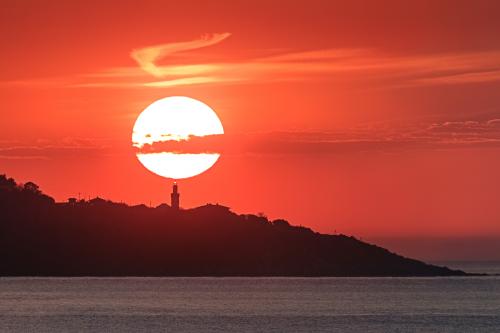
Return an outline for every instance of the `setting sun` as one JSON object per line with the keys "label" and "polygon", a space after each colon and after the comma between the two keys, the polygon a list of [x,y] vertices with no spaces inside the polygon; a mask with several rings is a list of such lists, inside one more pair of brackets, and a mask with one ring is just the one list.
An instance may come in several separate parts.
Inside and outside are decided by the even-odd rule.
{"label": "setting sun", "polygon": [[185,153],[174,151],[145,152],[141,150],[146,146],[150,147],[158,143],[163,143],[171,141],[189,141],[192,136],[201,137],[209,135],[220,135],[224,133],[222,125],[215,112],[207,105],[195,99],[179,96],[174,96],[157,100],[146,108],[138,117],[133,128],[132,141],[133,146],[138,149],[137,158],[146,168],[154,173],[166,178],[181,179],[195,176],[211,168],[219,157],[219,153]]}

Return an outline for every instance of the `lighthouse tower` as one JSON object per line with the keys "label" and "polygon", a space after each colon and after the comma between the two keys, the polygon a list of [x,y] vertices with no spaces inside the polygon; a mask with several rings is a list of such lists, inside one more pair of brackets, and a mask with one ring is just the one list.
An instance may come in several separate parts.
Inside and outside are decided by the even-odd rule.
{"label": "lighthouse tower", "polygon": [[173,187],[173,189],[171,195],[171,207],[174,209],[178,210],[179,208],[179,199],[180,195],[178,191],[178,187],[176,182],[174,182]]}

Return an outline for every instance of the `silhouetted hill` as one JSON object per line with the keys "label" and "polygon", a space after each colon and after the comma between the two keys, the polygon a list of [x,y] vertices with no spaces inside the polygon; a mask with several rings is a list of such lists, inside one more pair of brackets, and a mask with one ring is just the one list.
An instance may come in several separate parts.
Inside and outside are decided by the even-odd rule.
{"label": "silhouetted hill", "polygon": [[22,186],[4,176],[0,176],[0,275],[5,276],[257,276],[418,276],[461,275],[465,273],[431,265],[394,254],[384,249],[344,235],[327,235],[314,232],[308,228],[291,226],[284,220],[269,221],[266,217],[251,215],[237,215],[224,206],[208,205],[192,209],[177,211],[164,204],[152,209],[143,205],[131,206],[115,203],[98,198],[87,201],[73,199],[67,203],[58,203],[42,193],[34,183],[27,183]]}

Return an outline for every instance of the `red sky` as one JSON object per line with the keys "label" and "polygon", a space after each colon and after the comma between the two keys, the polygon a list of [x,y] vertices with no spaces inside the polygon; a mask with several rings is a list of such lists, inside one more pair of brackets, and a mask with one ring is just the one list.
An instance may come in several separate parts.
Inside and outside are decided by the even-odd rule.
{"label": "red sky", "polygon": [[[71,196],[98,196],[121,202],[158,204],[169,199],[170,182],[147,171],[137,160],[131,147],[131,131],[137,115],[154,100],[175,94],[196,98],[210,105],[222,119],[229,145],[214,167],[200,176],[180,182],[181,202],[185,208],[218,201],[241,213],[263,212],[271,218],[286,218],[293,224],[304,225],[321,232],[354,234],[366,240],[378,241],[406,254],[429,258],[496,258],[487,244],[499,243],[500,237],[500,36],[499,1],[345,1],[296,1],[5,1],[0,12],[0,117],[0,171],[22,182],[33,180],[47,193],[62,201]],[[430,239],[453,239],[456,245],[432,253],[427,245]]]}

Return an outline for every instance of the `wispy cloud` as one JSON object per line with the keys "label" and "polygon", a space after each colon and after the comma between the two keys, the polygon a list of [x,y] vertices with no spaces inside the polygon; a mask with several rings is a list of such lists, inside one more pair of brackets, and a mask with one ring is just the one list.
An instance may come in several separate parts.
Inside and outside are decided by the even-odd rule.
{"label": "wispy cloud", "polygon": [[185,51],[193,50],[217,44],[230,36],[230,33],[216,33],[214,34],[205,34],[200,39],[196,39],[191,41],[174,43],[169,43],[151,46],[133,50],[130,55],[144,71],[156,77],[164,77],[168,75],[183,75],[189,73],[196,75],[215,70],[214,65],[207,64],[203,65],[168,66],[160,66],[156,63],[162,59],[173,54]]}
{"label": "wispy cloud", "polygon": [[500,70],[495,70],[487,71],[480,72],[473,72],[463,73],[444,75],[435,77],[423,78],[414,80],[415,85],[447,85],[456,84],[475,83],[479,83],[496,81],[500,81]]}
{"label": "wispy cloud", "polygon": [[[170,87],[184,85],[225,83],[266,82],[277,79],[282,81],[316,79],[336,81],[352,81],[364,83],[375,83],[398,87],[445,84],[459,84],[500,81],[500,51],[416,55],[410,56],[386,55],[371,49],[329,49],[302,51],[283,51],[271,55],[251,58],[230,62],[203,62],[203,56],[190,58],[193,63],[175,63],[174,55],[179,52],[195,50],[220,43],[230,36],[230,33],[207,35],[200,39],[182,43],[165,44],[134,50],[131,55],[137,62],[142,73],[135,68],[113,68],[94,75],[93,79],[130,79],[125,83],[118,80],[111,81],[87,83],[86,86],[117,87]],[[158,65],[158,60],[171,60],[164,65]],[[148,79],[144,74],[152,75],[156,80]]]}
{"label": "wispy cloud", "polygon": [[353,82],[374,87],[411,87],[433,85],[467,84],[500,81],[500,50],[478,52],[460,52],[441,54],[390,55],[380,50],[362,48],[350,49],[333,48],[314,50],[262,50],[264,54],[223,61],[208,60],[202,49],[222,43],[230,37],[230,33],[206,34],[191,41],[160,44],[135,49],[129,54],[138,64],[134,67],[120,67],[110,68],[94,73],[85,73],[75,78],[47,80],[28,80],[3,82],[7,84],[27,85],[32,84],[63,84],[74,87],[103,88],[160,88],[193,85],[260,83],[275,81],[324,80],[343,82]]}
{"label": "wispy cloud", "polygon": [[94,157],[109,153],[110,144],[104,140],[66,137],[60,140],[37,140],[33,142],[0,143],[0,160],[29,160],[27,159],[42,160],[68,158]]}

